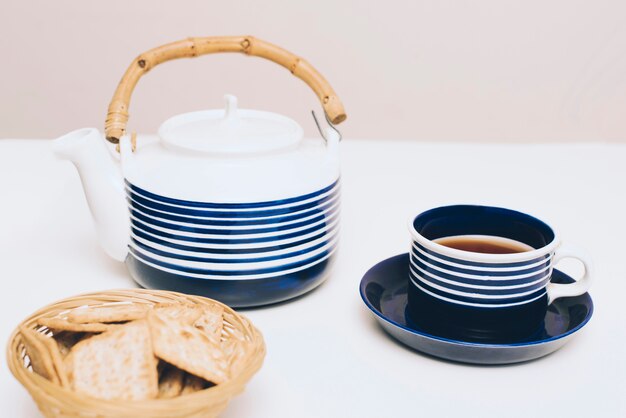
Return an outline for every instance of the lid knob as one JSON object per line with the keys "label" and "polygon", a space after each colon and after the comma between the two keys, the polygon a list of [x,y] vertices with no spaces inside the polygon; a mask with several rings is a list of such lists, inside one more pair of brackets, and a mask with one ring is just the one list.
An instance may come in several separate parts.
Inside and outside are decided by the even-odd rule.
{"label": "lid knob", "polygon": [[224,122],[229,124],[234,122],[238,120],[237,97],[233,95],[227,94],[224,97],[226,104],[224,118]]}

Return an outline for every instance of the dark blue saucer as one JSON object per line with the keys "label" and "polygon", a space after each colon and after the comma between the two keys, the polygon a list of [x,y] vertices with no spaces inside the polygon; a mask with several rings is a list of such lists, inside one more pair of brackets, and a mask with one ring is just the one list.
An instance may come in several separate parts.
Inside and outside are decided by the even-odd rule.
{"label": "dark blue saucer", "polygon": [[[364,276],[360,285],[360,293],[363,300],[386,332],[407,346],[430,355],[454,361],[478,364],[504,364],[520,362],[536,359],[549,354],[559,349],[568,341],[589,321],[593,312],[593,303],[588,293],[575,297],[558,299],[549,306],[541,328],[531,336],[515,341],[504,343],[485,343],[445,338],[433,331],[429,333],[412,323],[407,314],[407,299],[409,255],[405,253],[385,260],[372,267]],[[559,270],[554,269],[551,281],[558,283],[570,283],[574,280]]]}

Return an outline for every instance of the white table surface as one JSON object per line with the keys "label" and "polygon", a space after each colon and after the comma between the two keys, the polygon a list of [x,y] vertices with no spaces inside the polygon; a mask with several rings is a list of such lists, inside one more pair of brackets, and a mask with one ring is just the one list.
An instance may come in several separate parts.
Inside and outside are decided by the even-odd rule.
{"label": "white table surface", "polygon": [[[598,144],[564,145],[477,145],[439,144],[383,140],[373,141],[345,140],[342,144],[343,199],[341,251],[332,277],[316,291],[287,304],[244,311],[265,335],[268,352],[263,368],[226,410],[223,417],[304,417],[479,416],[626,417],[626,267],[624,252],[626,248],[626,146]],[[569,344],[554,354],[536,361],[512,366],[482,367],[441,361],[412,351],[389,338],[379,327],[359,297],[358,284],[365,271],[380,260],[408,250],[407,218],[410,214],[445,203],[474,203],[493,204],[529,211],[547,220],[560,232],[564,241],[584,245],[596,260],[596,280],[591,292],[596,308],[593,319]],[[0,276],[5,290],[0,305],[0,339],[4,344],[18,322],[36,309],[58,299],[85,292],[136,286],[122,264],[109,260],[99,248],[76,170],[69,162],[56,160],[50,153],[49,142],[30,140],[0,140]],[[0,416],[15,418],[41,416],[27,393],[0,362]],[[573,263],[564,268],[574,274],[581,269]]]}

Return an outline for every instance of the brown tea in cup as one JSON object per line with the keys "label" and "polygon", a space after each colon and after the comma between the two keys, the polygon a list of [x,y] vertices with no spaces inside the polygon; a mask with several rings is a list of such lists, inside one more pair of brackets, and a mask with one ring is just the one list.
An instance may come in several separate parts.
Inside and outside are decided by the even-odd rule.
{"label": "brown tea in cup", "polygon": [[492,236],[484,235],[460,235],[456,236],[445,237],[433,240],[433,242],[450,248],[477,253],[492,254],[511,254],[532,251],[534,248],[524,243],[515,240]]}

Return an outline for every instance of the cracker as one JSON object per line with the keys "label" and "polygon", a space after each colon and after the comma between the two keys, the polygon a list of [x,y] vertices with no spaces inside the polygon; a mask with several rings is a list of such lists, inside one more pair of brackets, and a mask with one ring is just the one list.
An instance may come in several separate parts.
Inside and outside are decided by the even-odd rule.
{"label": "cracker", "polygon": [[99,399],[141,400],[155,398],[158,393],[157,361],[153,354],[149,328],[146,320],[138,320],[117,327],[112,330],[82,341],[75,345],[65,360],[72,388],[76,391]]}
{"label": "cracker", "polygon": [[172,398],[180,395],[183,388],[185,372],[174,366],[167,364],[164,366],[159,379],[158,392],[158,398]]}
{"label": "cracker", "polygon": [[212,305],[208,306],[202,306],[200,309],[202,313],[194,323],[194,326],[207,334],[215,337],[219,341],[222,335],[223,321],[223,316],[224,308],[219,305]]}
{"label": "cracker", "polygon": [[68,387],[70,386],[62,356],[58,345],[56,341],[51,336],[47,336],[39,332],[35,332],[35,335],[43,345],[46,349],[50,355],[52,362],[60,383],[64,387]]}
{"label": "cracker", "polygon": [[153,309],[162,317],[166,317],[172,319],[178,319],[185,323],[190,325],[200,318],[203,312],[201,309],[194,305],[175,304],[177,305],[158,305]]}
{"label": "cracker", "polygon": [[83,307],[75,309],[69,312],[67,316],[68,321],[81,324],[90,323],[109,323],[130,321],[144,318],[151,305],[134,303],[135,304],[117,304],[88,307]]}
{"label": "cracker", "polygon": [[48,349],[37,335],[41,333],[26,327],[20,327],[20,333],[27,353],[30,359],[30,364],[34,372],[56,384],[60,384],[61,383],[58,375],[55,369],[52,356]]}
{"label": "cracker", "polygon": [[202,378],[187,373],[184,377],[184,385],[179,395],[184,395],[196,392],[207,388],[213,385]]}
{"label": "cracker", "polygon": [[86,324],[79,324],[70,322],[65,319],[56,317],[58,318],[39,318],[37,321],[38,324],[46,327],[55,331],[89,332],[98,333],[104,332],[112,329],[118,325],[94,323]]}
{"label": "cracker", "polygon": [[189,373],[215,383],[220,383],[226,381],[228,377],[226,360],[217,342],[212,338],[200,330],[178,318],[173,318],[157,310],[151,310],[147,316],[153,343],[154,352],[157,357],[184,370]]}

